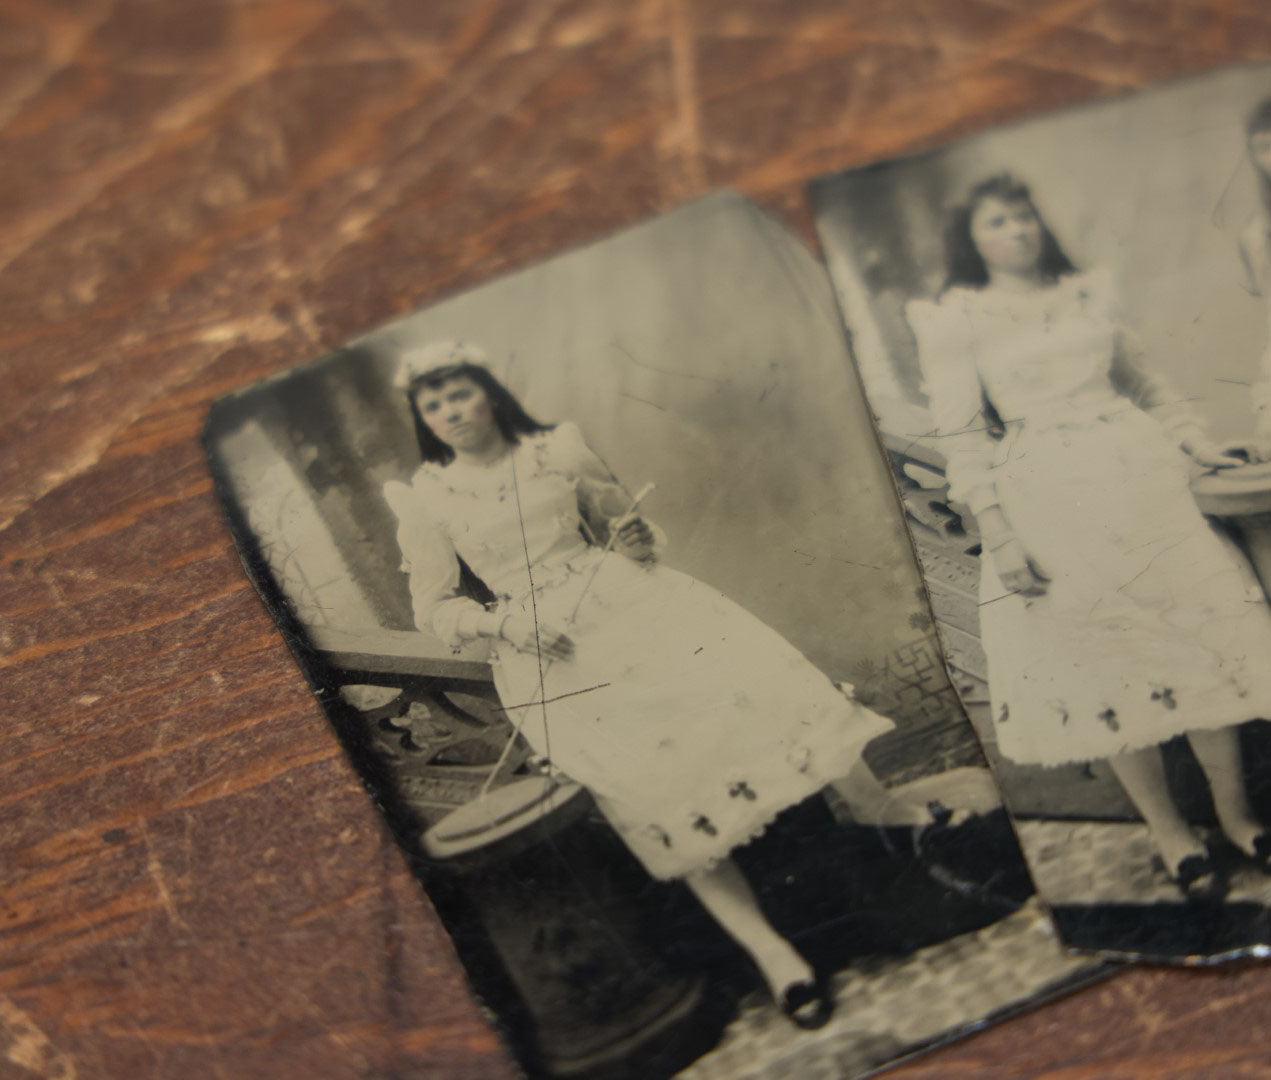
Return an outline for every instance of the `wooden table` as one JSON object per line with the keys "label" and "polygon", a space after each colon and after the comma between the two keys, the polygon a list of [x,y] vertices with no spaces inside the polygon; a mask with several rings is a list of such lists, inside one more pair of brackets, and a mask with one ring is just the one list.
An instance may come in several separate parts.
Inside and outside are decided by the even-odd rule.
{"label": "wooden table", "polygon": [[[541,0],[0,0],[0,386],[0,709],[0,1077],[470,1078],[514,1075],[463,983],[451,948],[246,580],[215,505],[197,436],[212,397],[299,362],[393,316],[727,184],[757,198],[811,240],[803,179],[1047,108],[1111,94],[1225,61],[1271,56],[1271,8],[1261,0]],[[1226,1077],[1271,1075],[1271,969],[1252,966],[1211,973],[1135,970],[895,1071],[895,1077]]]}

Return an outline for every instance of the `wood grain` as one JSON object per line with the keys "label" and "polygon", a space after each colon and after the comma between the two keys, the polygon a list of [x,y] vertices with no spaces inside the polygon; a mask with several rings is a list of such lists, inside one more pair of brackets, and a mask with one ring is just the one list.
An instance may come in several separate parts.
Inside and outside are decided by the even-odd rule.
{"label": "wood grain", "polygon": [[[450,946],[242,573],[213,499],[197,436],[212,397],[298,362],[390,317],[727,184],[755,197],[812,239],[801,183],[812,174],[923,146],[1041,109],[1101,97],[1222,62],[1271,56],[1271,8],[1257,0],[441,0],[0,0],[0,639],[4,740],[0,763],[0,1077],[503,1077],[514,1073],[466,990]],[[897,1070],[895,1077],[1251,1077],[1271,1074],[1271,970],[1254,966],[1216,973],[1136,970]]]}

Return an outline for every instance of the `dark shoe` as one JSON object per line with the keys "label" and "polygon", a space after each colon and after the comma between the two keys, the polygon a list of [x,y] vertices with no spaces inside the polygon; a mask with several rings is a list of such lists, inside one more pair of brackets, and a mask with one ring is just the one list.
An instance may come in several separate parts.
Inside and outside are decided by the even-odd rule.
{"label": "dark shoe", "polygon": [[[1171,875],[1166,869],[1167,876],[1188,900],[1207,901],[1217,901],[1225,897],[1230,887],[1229,879],[1215,864],[1209,855],[1194,854],[1185,857]],[[1155,864],[1165,870],[1163,861],[1157,856]]]}
{"label": "dark shoe", "polygon": [[927,803],[932,819],[930,825],[926,828],[942,829],[948,827],[953,816],[953,811],[935,799]]}
{"label": "dark shoe", "polygon": [[1271,873],[1271,830],[1260,833],[1254,840],[1254,854],[1248,857],[1265,873]]}
{"label": "dark shoe", "polygon": [[822,1027],[830,1018],[834,1009],[834,1002],[820,981],[801,981],[788,985],[782,994],[781,1007],[784,1014],[798,1027],[810,1030]]}

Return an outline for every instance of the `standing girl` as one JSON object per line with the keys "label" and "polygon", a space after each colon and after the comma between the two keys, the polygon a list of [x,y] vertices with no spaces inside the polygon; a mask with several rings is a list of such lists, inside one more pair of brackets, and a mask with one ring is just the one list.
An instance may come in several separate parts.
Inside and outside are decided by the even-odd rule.
{"label": "standing girl", "polygon": [[1242,853],[1264,865],[1271,857],[1271,838],[1253,814],[1246,791],[1236,726],[1271,710],[1271,613],[1240,557],[1204,520],[1189,490],[1189,466],[1223,467],[1237,463],[1215,448],[1179,397],[1146,373],[1123,323],[1110,275],[1076,270],[1040,217],[1027,188],[1007,174],[980,182],[952,216],[947,233],[948,277],[939,299],[909,305],[930,404],[946,455],[951,498],[974,513],[982,540],[980,618],[998,747],[1012,761],[1040,766],[1105,759],[1146,822],[1169,875],[1186,894],[1219,895],[1226,889],[1204,844],[1179,812],[1168,791],[1160,743],[1185,734],[1208,780],[1222,831]]}

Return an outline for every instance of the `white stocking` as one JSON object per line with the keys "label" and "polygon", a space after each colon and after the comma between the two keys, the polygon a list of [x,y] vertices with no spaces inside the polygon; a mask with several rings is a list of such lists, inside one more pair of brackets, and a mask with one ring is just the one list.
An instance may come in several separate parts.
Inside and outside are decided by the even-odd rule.
{"label": "white stocking", "polygon": [[1265,830],[1255,816],[1249,801],[1239,743],[1238,728],[1230,727],[1211,731],[1188,732],[1188,739],[1209,783],[1216,813],[1223,831],[1234,844],[1248,854],[1254,854],[1254,840]]}
{"label": "white stocking", "polygon": [[1127,794],[1146,822],[1153,839],[1171,873],[1175,872],[1185,857],[1195,854],[1203,855],[1206,850],[1179,811],[1169,792],[1160,746],[1152,747],[1118,755],[1107,760]]}
{"label": "white stocking", "polygon": [[705,908],[719,924],[754,960],[778,1003],[789,984],[813,979],[812,969],[787,940],[774,929],[760,910],[757,899],[741,871],[731,859],[724,859],[712,869],[692,872],[684,880]]}

